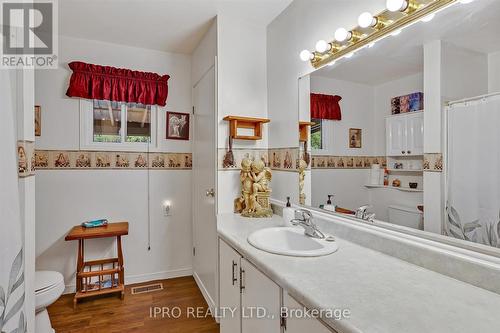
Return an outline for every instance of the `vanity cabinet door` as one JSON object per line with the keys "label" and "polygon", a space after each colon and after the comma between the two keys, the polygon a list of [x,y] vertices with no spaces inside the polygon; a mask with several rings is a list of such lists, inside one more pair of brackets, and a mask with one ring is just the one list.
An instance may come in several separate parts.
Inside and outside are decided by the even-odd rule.
{"label": "vanity cabinet door", "polygon": [[410,114],[406,116],[407,122],[407,155],[423,155],[424,122],[423,113],[419,112],[420,113]]}
{"label": "vanity cabinet door", "polygon": [[386,142],[387,156],[403,156],[407,155],[407,149],[406,128],[407,130],[406,122],[406,118],[403,116],[396,116],[392,117],[386,118]]}
{"label": "vanity cabinet door", "polygon": [[281,333],[281,322],[280,313],[281,301],[280,303],[281,294],[280,287],[256,268],[256,267],[243,258],[241,261],[241,279],[242,289],[241,298],[242,320],[242,333]]}
{"label": "vanity cabinet door", "polygon": [[220,333],[237,333],[241,331],[240,290],[240,283],[239,276],[241,255],[223,241],[219,239],[219,304],[221,310],[220,327]]}
{"label": "vanity cabinet door", "polygon": [[331,329],[326,326],[320,321],[316,319],[312,318],[299,318],[296,315],[292,316],[290,310],[297,309],[301,310],[305,308],[296,301],[286,292],[284,292],[283,301],[283,305],[285,309],[288,309],[289,316],[286,320],[286,327],[284,331],[286,333],[327,333],[336,332],[335,330]]}

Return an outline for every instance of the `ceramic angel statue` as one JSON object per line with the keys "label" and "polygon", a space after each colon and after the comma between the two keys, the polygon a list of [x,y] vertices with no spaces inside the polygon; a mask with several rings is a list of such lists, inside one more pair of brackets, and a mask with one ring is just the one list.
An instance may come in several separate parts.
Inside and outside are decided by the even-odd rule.
{"label": "ceramic angel statue", "polygon": [[298,167],[299,173],[299,202],[301,205],[305,205],[306,198],[306,194],[304,192],[304,185],[306,173],[305,172],[308,166],[306,161],[302,159],[300,159],[299,164],[299,169]]}
{"label": "ceramic angel statue", "polygon": [[249,158],[244,158],[241,164],[240,180],[242,184],[242,195],[235,200],[235,212],[240,213],[246,217],[271,217],[273,213],[269,201],[271,190],[269,187],[272,176],[270,169],[266,167],[264,162],[260,159],[252,162]]}

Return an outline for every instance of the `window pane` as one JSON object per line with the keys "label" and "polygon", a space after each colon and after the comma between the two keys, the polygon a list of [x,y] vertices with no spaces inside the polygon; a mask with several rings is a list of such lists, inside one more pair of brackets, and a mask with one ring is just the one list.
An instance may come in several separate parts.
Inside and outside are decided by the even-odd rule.
{"label": "window pane", "polygon": [[322,140],[323,142],[322,133],[322,120],[320,119],[312,119],[311,121],[315,123],[311,128],[311,145],[312,149],[322,149]]}
{"label": "window pane", "polygon": [[127,104],[127,131],[126,142],[141,142],[145,143],[150,142],[151,130],[151,106],[148,106],[140,104]]}
{"label": "window pane", "polygon": [[121,138],[120,132],[121,126],[121,106],[118,102],[100,101],[94,100],[93,111],[93,142],[98,142],[121,143]]}

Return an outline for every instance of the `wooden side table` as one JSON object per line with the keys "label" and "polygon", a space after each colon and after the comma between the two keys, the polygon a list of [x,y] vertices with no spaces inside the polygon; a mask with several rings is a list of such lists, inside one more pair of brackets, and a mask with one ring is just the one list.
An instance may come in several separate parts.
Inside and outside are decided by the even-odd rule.
{"label": "wooden side table", "polygon": [[[74,306],[76,306],[78,299],[98,295],[120,292],[123,300],[125,291],[124,282],[124,262],[122,249],[121,236],[128,235],[128,222],[121,222],[117,223],[110,223],[106,226],[93,228],[85,228],[81,226],[77,226],[73,227],[65,238],[66,241],[78,240],[77,262],[76,285],[76,293],[74,297]],[[84,261],[84,241],[87,239],[106,238],[108,237],[116,237],[117,241],[117,258],[104,259],[89,261]],[[109,287],[105,285],[105,277],[110,277]],[[99,278],[95,283],[95,277]],[[99,268],[95,269],[96,265]]]}

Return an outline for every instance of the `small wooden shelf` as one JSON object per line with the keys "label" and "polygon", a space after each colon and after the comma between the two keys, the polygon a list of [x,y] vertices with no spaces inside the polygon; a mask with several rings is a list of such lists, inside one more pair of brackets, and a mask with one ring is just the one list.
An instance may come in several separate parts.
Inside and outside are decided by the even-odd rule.
{"label": "small wooden shelf", "polygon": [[308,130],[310,126],[314,125],[316,123],[312,122],[300,121],[299,124],[299,141],[301,142],[305,142],[308,140],[309,134]]}
{"label": "small wooden shelf", "polygon": [[[265,123],[269,123],[270,121],[269,119],[261,118],[255,118],[236,116],[227,116],[222,119],[229,122],[230,128],[230,135],[233,139],[248,140],[262,140],[262,125]],[[238,135],[238,129],[253,129],[253,135]]]}
{"label": "small wooden shelf", "polygon": [[374,185],[368,184],[364,186],[367,188],[384,188],[397,190],[405,192],[423,192],[423,189],[414,189],[407,187],[398,187],[383,185]]}

